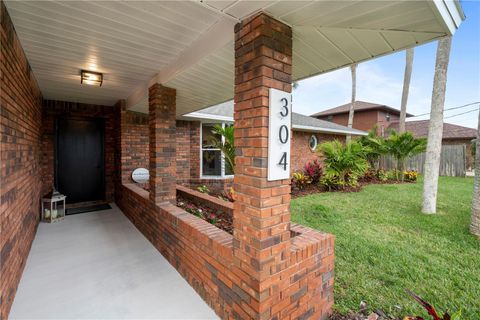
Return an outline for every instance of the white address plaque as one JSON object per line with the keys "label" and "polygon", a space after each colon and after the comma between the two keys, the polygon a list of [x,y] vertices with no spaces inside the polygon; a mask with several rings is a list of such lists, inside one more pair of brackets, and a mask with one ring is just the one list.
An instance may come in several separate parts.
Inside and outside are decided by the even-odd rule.
{"label": "white address plaque", "polygon": [[270,181],[285,179],[290,179],[290,164],[291,128],[292,106],[291,99],[291,93],[286,92],[271,88],[269,90],[269,125],[268,148],[268,175],[267,180]]}

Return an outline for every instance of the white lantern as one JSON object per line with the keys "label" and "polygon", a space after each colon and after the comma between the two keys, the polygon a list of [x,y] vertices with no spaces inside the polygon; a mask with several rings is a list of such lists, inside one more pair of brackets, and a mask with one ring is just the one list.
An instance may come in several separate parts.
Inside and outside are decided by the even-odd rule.
{"label": "white lantern", "polygon": [[54,191],[51,196],[42,199],[42,213],[41,221],[46,222],[52,223],[61,220],[65,217],[65,204],[66,196]]}

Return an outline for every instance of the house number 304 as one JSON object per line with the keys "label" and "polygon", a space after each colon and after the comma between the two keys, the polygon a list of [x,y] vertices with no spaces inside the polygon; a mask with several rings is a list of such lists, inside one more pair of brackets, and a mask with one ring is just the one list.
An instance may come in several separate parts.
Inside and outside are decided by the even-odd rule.
{"label": "house number 304", "polygon": [[270,89],[270,93],[269,102],[270,102],[269,123],[268,174],[268,179],[269,181],[289,178],[290,168],[289,164],[290,152],[291,109],[291,97],[290,93],[274,89]]}

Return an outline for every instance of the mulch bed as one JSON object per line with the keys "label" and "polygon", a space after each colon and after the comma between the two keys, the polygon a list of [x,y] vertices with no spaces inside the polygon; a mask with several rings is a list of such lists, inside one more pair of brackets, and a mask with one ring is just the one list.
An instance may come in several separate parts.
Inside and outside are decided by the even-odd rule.
{"label": "mulch bed", "polygon": [[396,318],[388,315],[379,310],[378,313],[372,313],[368,314],[363,312],[358,312],[358,313],[350,311],[349,313],[345,314],[343,314],[336,312],[329,316],[328,320],[400,320],[400,318]]}
{"label": "mulch bed", "polygon": [[358,192],[362,190],[365,186],[373,184],[398,184],[411,183],[415,183],[415,181],[404,181],[404,182],[396,180],[388,180],[384,181],[377,179],[359,179],[357,187],[346,187],[342,189],[333,189],[329,190],[323,186],[312,184],[307,185],[304,189],[300,190],[293,187],[291,194],[292,198],[297,198],[313,194],[328,192],[342,192],[346,193],[353,192]]}
{"label": "mulch bed", "polygon": [[180,196],[177,196],[177,206],[194,215],[202,219],[231,234],[233,234],[233,217],[228,213],[220,210],[216,210],[212,209],[205,205],[200,205],[193,202]]}

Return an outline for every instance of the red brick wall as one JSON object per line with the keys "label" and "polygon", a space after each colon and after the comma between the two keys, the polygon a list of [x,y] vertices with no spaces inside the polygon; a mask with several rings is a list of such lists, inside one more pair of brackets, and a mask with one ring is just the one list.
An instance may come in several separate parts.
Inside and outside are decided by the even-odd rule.
{"label": "red brick wall", "polygon": [[[361,130],[368,131],[374,127],[378,120],[378,110],[369,110],[367,111],[358,111],[354,113],[353,128]],[[344,126],[348,126],[348,113],[339,114],[333,115],[331,120],[328,119],[328,116],[319,117],[319,119],[333,122]]]}
{"label": "red brick wall", "polygon": [[191,157],[190,168],[190,178],[194,179],[200,177],[200,134],[201,122],[191,122],[190,139],[190,153]]}
{"label": "red brick wall", "polygon": [[115,118],[114,107],[108,106],[86,104],[71,102],[48,100],[44,100],[43,105],[42,142],[42,179],[43,183],[42,194],[46,194],[52,190],[54,183],[54,159],[55,137],[55,120],[61,117],[103,118],[105,123],[104,148],[105,184],[105,196],[107,201],[113,201],[114,197],[115,162],[115,150],[114,146],[115,136]]}
{"label": "red brick wall", "polygon": [[[377,130],[378,134],[382,134],[383,131],[386,131],[391,122],[399,120],[399,115],[390,113],[390,122],[386,118],[387,112],[380,110],[369,110],[365,111],[356,111],[354,114],[353,128],[360,130],[367,131],[371,130],[377,124]],[[332,115],[332,119],[330,121],[329,116],[318,117],[319,119],[333,122],[344,126],[348,126],[348,113],[343,113],[341,114]]]}
{"label": "red brick wall", "polygon": [[175,202],[176,186],[176,105],[176,90],[156,83],[149,88],[149,149],[150,199],[157,204],[166,201]]}
{"label": "red brick wall", "polygon": [[133,181],[131,175],[134,170],[138,168],[149,168],[149,156],[148,115],[130,111],[123,111],[122,118],[123,131],[122,133],[121,148],[123,152],[121,159],[122,182],[127,183],[132,183]]}
{"label": "red brick wall", "polygon": [[[119,111],[123,107],[119,102],[115,107],[117,111],[115,126],[123,128],[122,136],[120,136],[120,129],[115,129],[115,134],[118,138],[120,142],[117,148],[118,159],[116,161],[116,165],[121,175],[123,183],[132,183],[131,174],[134,169],[141,167],[149,168],[149,158],[148,115],[129,111]],[[232,186],[233,179],[200,179],[200,160],[199,156],[200,152],[200,121],[186,121],[176,120],[176,148],[177,184],[181,184],[195,189],[199,186],[203,185],[207,185],[212,192],[219,193]],[[53,161],[53,153],[50,161]],[[122,149],[124,151],[122,156],[121,154]]]}
{"label": "red brick wall", "polygon": [[7,319],[30,248],[35,235],[39,219],[41,181],[40,148],[41,123],[42,115],[41,93],[19,41],[3,1],[0,3],[1,19],[1,28],[0,33],[1,53],[0,66],[1,70],[0,97],[1,121],[0,120],[1,145],[0,164],[1,162],[0,208],[1,230],[0,234],[1,262],[0,272],[1,276],[0,289],[0,319]]}
{"label": "red brick wall", "polygon": [[176,131],[177,163],[177,183],[183,184],[188,183],[189,179],[190,179],[192,158],[191,147],[191,124],[194,128],[195,126],[193,123],[188,121],[176,121]]}
{"label": "red brick wall", "polygon": [[[386,132],[391,123],[395,121],[398,122],[400,118],[398,114],[394,114],[381,110],[377,112],[377,133],[383,136]],[[390,120],[387,120],[387,115],[390,115]],[[369,130],[364,130],[367,131]]]}
{"label": "red brick wall", "polygon": [[312,151],[309,144],[310,137],[314,135],[318,138],[318,145],[324,142],[336,139],[342,142],[345,142],[345,136],[341,135],[308,132],[294,131],[292,136],[291,153],[291,172],[299,171],[303,169],[306,163],[316,160],[322,161],[322,159],[318,152],[319,151]]}

